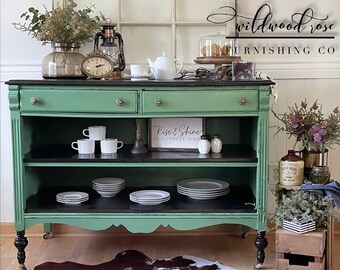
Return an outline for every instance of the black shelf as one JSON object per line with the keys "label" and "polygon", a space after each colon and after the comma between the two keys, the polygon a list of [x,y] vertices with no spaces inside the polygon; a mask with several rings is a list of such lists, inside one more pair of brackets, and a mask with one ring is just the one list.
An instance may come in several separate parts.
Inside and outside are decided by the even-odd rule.
{"label": "black shelf", "polygon": [[[230,194],[211,200],[197,200],[189,198],[178,193],[176,187],[163,186],[151,187],[127,187],[113,198],[105,198],[100,196],[96,191],[89,187],[60,187],[46,188],[41,190],[34,196],[28,200],[25,213],[147,213],[151,212],[158,213],[255,213],[255,198],[250,189],[230,186]],[[129,194],[134,191],[139,190],[144,190],[151,189],[164,190],[170,192],[171,196],[171,200],[165,203],[153,206],[145,206],[129,201]],[[60,192],[66,191],[80,191],[89,193],[89,200],[79,205],[68,205],[56,202],[56,195]]]}
{"label": "black shelf", "polygon": [[152,162],[233,162],[257,162],[256,151],[247,145],[224,145],[222,152],[217,154],[211,153],[206,155],[202,155],[196,152],[149,152],[145,154],[131,154],[130,151],[133,145],[125,145],[117,154],[107,155],[96,154],[90,155],[80,155],[68,145],[47,145],[38,148],[24,155],[24,162],[28,162],[32,163],[37,162],[44,162],[48,163],[57,162],[106,162],[129,163]]}

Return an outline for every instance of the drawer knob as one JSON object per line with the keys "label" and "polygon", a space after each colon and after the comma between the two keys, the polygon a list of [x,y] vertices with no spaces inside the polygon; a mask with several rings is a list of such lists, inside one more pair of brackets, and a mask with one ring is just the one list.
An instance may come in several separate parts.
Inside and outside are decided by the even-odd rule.
{"label": "drawer knob", "polygon": [[122,106],[127,103],[126,102],[123,98],[122,98],[118,98],[116,99],[116,103],[118,106]]}
{"label": "drawer knob", "polygon": [[239,104],[241,105],[245,105],[249,102],[248,101],[246,97],[243,97],[239,98]]}
{"label": "drawer knob", "polygon": [[158,107],[162,106],[163,104],[162,100],[158,98],[154,100],[155,105]]}
{"label": "drawer knob", "polygon": [[36,97],[31,97],[30,101],[31,105],[37,105],[42,103],[40,99]]}

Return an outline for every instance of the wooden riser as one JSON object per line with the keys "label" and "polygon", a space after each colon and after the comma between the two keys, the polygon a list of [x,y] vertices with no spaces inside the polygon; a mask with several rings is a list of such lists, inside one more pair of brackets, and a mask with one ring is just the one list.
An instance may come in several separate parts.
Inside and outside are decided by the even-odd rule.
{"label": "wooden riser", "polygon": [[326,232],[325,230],[318,232],[310,232],[305,234],[301,234],[301,235],[287,231],[279,228],[276,232],[276,253],[286,253],[304,255],[315,257],[323,257],[325,252],[326,240]]}
{"label": "wooden riser", "polygon": [[311,232],[301,235],[287,231],[279,228],[276,232],[276,241],[277,263],[277,270],[303,270],[301,269],[309,270],[325,270],[326,236],[326,230],[321,231],[317,232]]}

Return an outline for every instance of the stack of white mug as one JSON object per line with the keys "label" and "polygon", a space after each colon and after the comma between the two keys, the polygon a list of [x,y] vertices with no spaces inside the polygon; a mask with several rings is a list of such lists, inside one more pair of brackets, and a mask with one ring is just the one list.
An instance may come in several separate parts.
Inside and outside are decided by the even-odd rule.
{"label": "stack of white mug", "polygon": [[95,145],[96,141],[100,141],[100,148],[101,154],[105,155],[116,154],[118,149],[123,148],[123,142],[115,138],[106,138],[106,126],[90,126],[82,131],[83,135],[88,138],[80,139],[71,143],[71,147],[76,150],[77,150],[79,154],[84,155],[90,155],[95,153]]}

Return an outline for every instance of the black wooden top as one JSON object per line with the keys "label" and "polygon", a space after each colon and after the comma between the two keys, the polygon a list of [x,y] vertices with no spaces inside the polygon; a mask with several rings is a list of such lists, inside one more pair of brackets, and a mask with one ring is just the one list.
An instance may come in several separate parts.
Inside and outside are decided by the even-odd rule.
{"label": "black wooden top", "polygon": [[179,79],[173,80],[145,80],[141,81],[121,80],[115,80],[111,81],[107,80],[101,80],[85,79],[81,80],[77,79],[71,79],[67,80],[63,79],[44,79],[42,80],[11,80],[6,82],[6,84],[11,85],[20,85],[61,86],[124,86],[129,87],[133,86],[140,87],[155,87],[159,86],[168,87],[176,87],[180,86],[182,87],[205,86],[249,86],[274,85],[275,83],[270,80],[237,81],[225,80],[194,79],[192,80]]}

